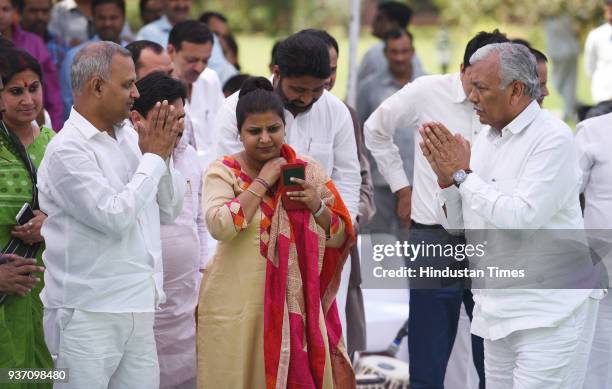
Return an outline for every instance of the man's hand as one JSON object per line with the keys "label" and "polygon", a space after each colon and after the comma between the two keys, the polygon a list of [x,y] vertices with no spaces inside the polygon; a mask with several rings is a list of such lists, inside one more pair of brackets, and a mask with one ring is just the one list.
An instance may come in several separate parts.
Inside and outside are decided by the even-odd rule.
{"label": "man's hand", "polygon": [[397,214],[403,226],[408,229],[411,227],[411,206],[412,186],[407,186],[400,189],[395,193],[398,199],[397,208]]}
{"label": "man's hand", "polygon": [[151,117],[149,128],[141,121],[134,122],[134,125],[139,135],[139,146],[143,154],[148,153],[152,153],[158,155],[165,160],[171,155],[174,149],[178,135],[183,125],[183,118],[177,120],[174,106],[169,105],[165,99],[162,103],[157,102],[155,106],[149,113]]}
{"label": "man's hand", "polygon": [[469,142],[459,134],[453,135],[442,123],[425,123],[419,130],[423,139],[421,146],[422,151],[438,177],[439,184],[449,184],[453,182],[453,174],[457,171],[462,169],[465,170],[469,168],[470,156],[471,155]]}
{"label": "man's hand", "polygon": [[0,265],[0,293],[16,294],[20,296],[24,296],[30,292],[35,284],[39,282],[40,279],[28,274],[45,271],[43,266],[36,266],[36,259],[26,259],[16,255],[10,254],[3,254],[2,258],[9,261]]}

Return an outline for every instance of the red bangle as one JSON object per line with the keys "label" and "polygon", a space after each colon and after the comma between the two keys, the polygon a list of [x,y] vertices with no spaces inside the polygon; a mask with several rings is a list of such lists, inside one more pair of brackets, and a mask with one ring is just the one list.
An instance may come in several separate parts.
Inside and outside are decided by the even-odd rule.
{"label": "red bangle", "polygon": [[441,189],[445,189],[450,187],[453,186],[453,183],[446,185],[442,186],[444,185],[441,185],[438,181],[438,184],[440,188]]}

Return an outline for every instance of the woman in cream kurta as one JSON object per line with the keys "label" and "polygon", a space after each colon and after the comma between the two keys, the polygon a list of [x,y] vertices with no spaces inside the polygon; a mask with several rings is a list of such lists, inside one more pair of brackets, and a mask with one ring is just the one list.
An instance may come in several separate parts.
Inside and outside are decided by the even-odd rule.
{"label": "woman in cream kurta", "polygon": [[[264,301],[267,259],[260,253],[260,228],[267,223],[264,210],[258,210],[248,224],[241,224],[226,205],[246,189],[251,181],[234,158],[226,157],[221,161],[216,161],[209,167],[204,182],[204,201],[207,221],[211,234],[220,241],[217,251],[206,272],[200,292],[200,301],[198,311],[198,380],[200,388],[266,388],[266,379],[264,361]],[[326,347],[323,388],[334,388],[332,370],[323,311],[319,311],[320,325]],[[344,224],[340,223],[341,227],[326,242],[326,247],[340,247],[346,240]],[[274,200],[267,193],[262,202],[262,207],[273,204]],[[289,276],[288,284],[294,280]]]}
{"label": "woman in cream kurta", "polygon": [[[202,282],[198,311],[198,384],[200,388],[265,389],[290,388],[354,388],[354,376],[342,339],[342,332],[335,299],[343,266],[354,238],[350,215],[331,180],[314,160],[297,157],[294,150],[284,143],[284,105],[267,79],[259,77],[247,79],[243,84],[236,109],[238,133],[245,150],[212,163],[205,175],[203,206],[207,225],[212,236],[220,242]],[[290,178],[299,189],[285,189],[279,179],[282,166],[288,163],[304,169],[304,179]],[[286,210],[280,194],[302,205],[300,209]]]}

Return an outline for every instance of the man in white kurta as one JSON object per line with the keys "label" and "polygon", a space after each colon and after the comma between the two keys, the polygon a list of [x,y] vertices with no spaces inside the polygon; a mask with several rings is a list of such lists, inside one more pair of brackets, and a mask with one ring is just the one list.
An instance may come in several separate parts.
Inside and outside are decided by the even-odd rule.
{"label": "man in white kurta", "polygon": [[[470,160],[470,145],[460,137],[431,137],[432,129],[421,129],[427,138],[421,147],[437,175],[440,188],[437,201],[439,215],[446,229],[487,230],[581,230],[583,225],[578,199],[579,178],[571,132],[563,122],[539,107],[536,100],[540,93],[535,59],[525,46],[509,43],[487,45],[479,50],[470,58],[472,91],[469,98],[474,105],[482,123],[491,125],[474,139]],[[582,385],[599,300],[603,293],[600,289],[483,289],[474,291],[475,304],[471,331],[485,339],[485,363],[487,387],[503,389],[519,388],[576,388]],[[537,239],[522,242],[536,253],[543,252]],[[520,258],[507,258],[512,262]]]}
{"label": "man in white kurta", "polygon": [[75,58],[72,77],[75,94],[75,105],[65,126],[49,145],[38,174],[41,211],[49,215],[41,231],[47,244],[43,257],[46,266],[45,283],[41,296],[45,309],[45,336],[49,351],[57,357],[56,367],[70,369],[70,381],[56,386],[68,388],[109,388],[142,387],[153,388],[159,386],[159,371],[153,329],[154,311],[164,300],[160,232],[160,222],[171,222],[180,213],[185,188],[181,177],[174,169],[169,155],[178,133],[175,117],[168,115],[167,124],[146,129],[138,126],[139,135],[126,120],[131,104],[139,96],[135,84],[136,75],[129,51],[112,42],[97,42],[82,50]]}
{"label": "man in white kurta", "polygon": [[[585,120],[577,125],[575,138],[578,151],[578,160],[582,175],[581,190],[585,197],[584,222],[591,243],[591,247],[603,261],[609,276],[611,272],[612,256],[612,152],[612,113]],[[601,300],[584,386],[584,389],[595,388],[612,389],[612,298],[609,294]]]}

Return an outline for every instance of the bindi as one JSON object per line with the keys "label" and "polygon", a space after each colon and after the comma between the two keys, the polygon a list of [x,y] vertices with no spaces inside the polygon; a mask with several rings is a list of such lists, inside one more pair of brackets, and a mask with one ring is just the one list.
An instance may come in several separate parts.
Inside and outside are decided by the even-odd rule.
{"label": "bindi", "polygon": [[27,81],[24,81],[24,87],[27,88],[28,88],[28,84],[29,85]]}

